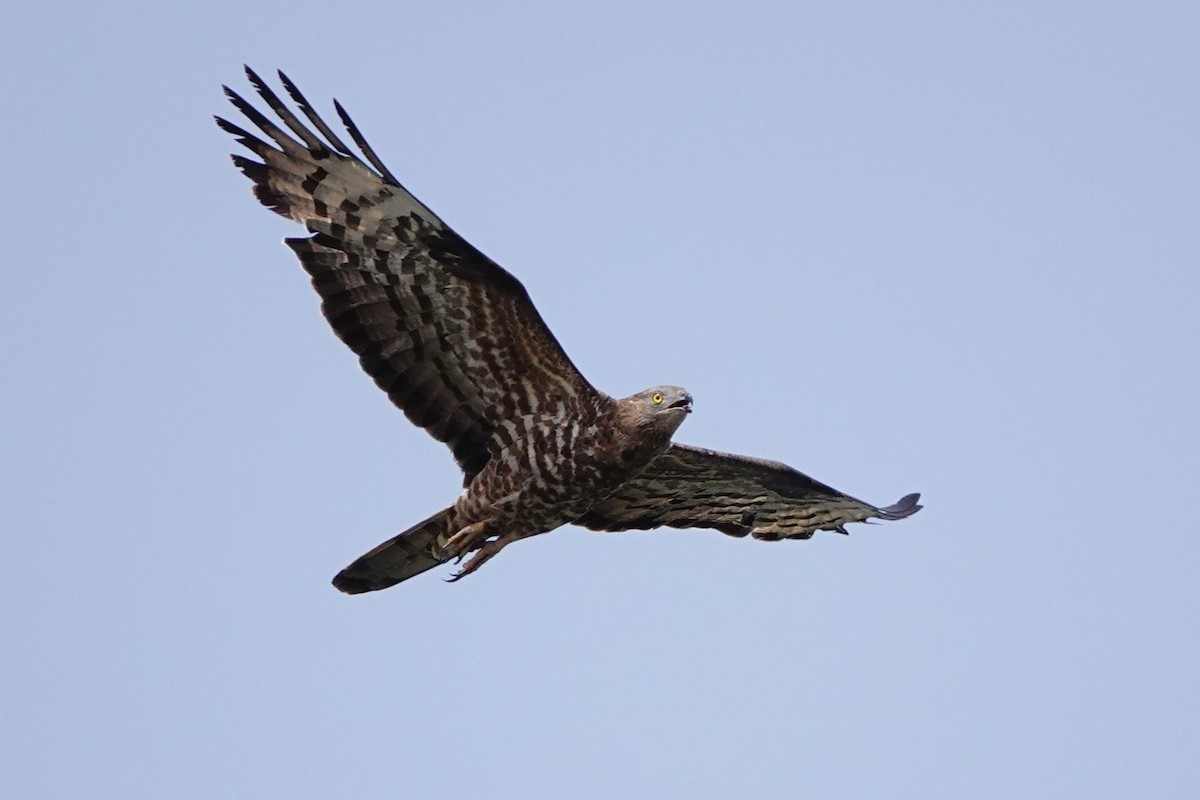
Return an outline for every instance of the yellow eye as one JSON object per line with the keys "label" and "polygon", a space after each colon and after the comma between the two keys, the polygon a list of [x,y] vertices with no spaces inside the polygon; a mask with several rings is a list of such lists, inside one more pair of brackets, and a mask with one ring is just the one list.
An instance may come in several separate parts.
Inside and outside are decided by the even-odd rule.
{"label": "yellow eye", "polygon": [[662,404],[664,400],[664,396],[660,393],[657,392],[652,395],[651,400],[653,404],[658,405]]}

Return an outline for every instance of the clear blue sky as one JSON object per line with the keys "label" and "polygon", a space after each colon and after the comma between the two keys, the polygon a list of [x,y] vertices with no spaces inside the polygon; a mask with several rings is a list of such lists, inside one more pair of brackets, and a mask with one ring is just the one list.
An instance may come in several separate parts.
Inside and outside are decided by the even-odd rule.
{"label": "clear blue sky", "polygon": [[[1200,533],[1192,504],[1200,481],[1200,7],[1187,3],[712,3],[267,3],[137,3],[15,5],[0,32],[6,243],[0,396],[0,783],[11,798],[524,797],[1186,798],[1200,796]],[[596,385],[616,395],[674,382],[697,397],[679,440],[783,460],[851,494],[882,504],[921,490],[927,509],[903,522],[771,545],[697,530],[602,535],[571,528],[515,545],[469,580],[447,586],[435,572],[374,596],[343,597],[328,582],[351,558],[451,501],[460,479],[448,452],[396,412],[327,329],[301,270],[280,240],[298,230],[257,205],[209,115],[230,113],[219,84],[246,89],[240,64],[285,69],[322,109],[337,95],[396,174],[462,234],[521,278],[573,359]]]}

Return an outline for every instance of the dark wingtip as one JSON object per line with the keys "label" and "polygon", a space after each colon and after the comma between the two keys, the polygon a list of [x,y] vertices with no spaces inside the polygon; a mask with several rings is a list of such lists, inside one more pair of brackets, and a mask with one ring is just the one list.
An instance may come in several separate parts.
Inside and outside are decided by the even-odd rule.
{"label": "dark wingtip", "polygon": [[888,520],[896,520],[905,518],[914,514],[924,507],[918,503],[920,493],[912,493],[903,497],[895,504],[879,509],[876,515],[878,518]]}
{"label": "dark wingtip", "polygon": [[288,93],[296,103],[302,106],[308,105],[307,101],[290,78],[280,68],[277,72],[277,74]]}
{"label": "dark wingtip", "polygon": [[217,125],[222,129],[235,136],[253,136],[239,126],[231,122],[225,118],[215,114],[213,117]]}
{"label": "dark wingtip", "polygon": [[249,66],[244,64],[243,66],[248,79],[256,88],[265,86],[266,84],[256,72]]}
{"label": "dark wingtip", "polygon": [[344,108],[336,98],[333,99],[333,104],[338,115],[341,120],[348,128],[354,126],[353,120],[350,117]]}

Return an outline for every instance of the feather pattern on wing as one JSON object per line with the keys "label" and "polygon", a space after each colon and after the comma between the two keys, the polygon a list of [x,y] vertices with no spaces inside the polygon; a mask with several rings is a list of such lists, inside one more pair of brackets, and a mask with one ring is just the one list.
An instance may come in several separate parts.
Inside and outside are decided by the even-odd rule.
{"label": "feather pattern on wing", "polygon": [[712,528],[737,537],[749,535],[765,540],[806,539],[819,529],[845,533],[844,524],[875,518],[891,520],[907,517],[920,509],[918,493],[908,495],[892,506],[877,508],[831,488],[779,462],[751,458],[674,443],[641,472],[574,522],[594,530],[652,529],[659,526]]}
{"label": "feather pattern on wing", "polygon": [[287,77],[280,73],[284,86],[312,127],[306,126],[256,73],[247,68],[247,74],[265,103],[285,125],[286,132],[226,86],[228,98],[265,135],[269,142],[219,117],[218,124],[261,160],[233,156],[234,163],[254,182],[257,199],[276,212],[306,225],[312,237],[288,239],[323,300],[322,311],[337,334],[359,357],[363,368],[415,424],[449,445],[468,482],[513,439],[512,420],[594,400],[599,395],[573,365],[536,310],[521,282],[460,237],[401,185],[384,166],[340,105],[336,109],[365,162],[325,123]]}

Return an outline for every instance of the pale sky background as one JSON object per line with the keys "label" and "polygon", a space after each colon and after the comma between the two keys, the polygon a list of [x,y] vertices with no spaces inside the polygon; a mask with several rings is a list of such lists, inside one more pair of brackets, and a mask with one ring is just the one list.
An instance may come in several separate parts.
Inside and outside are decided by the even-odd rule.
{"label": "pale sky background", "polygon": [[[1200,538],[1194,504],[1200,477],[1200,5],[1192,3],[449,3],[23,3],[8,9],[0,38],[6,244],[0,392],[0,794],[14,798],[528,797],[1189,798],[1200,796]],[[462,234],[521,278],[573,360],[597,386],[621,396],[659,382],[687,386],[697,403],[678,440],[781,460],[879,505],[920,490],[927,508],[907,521],[773,545],[691,530],[602,535],[571,528],[517,544],[459,585],[437,571],[373,596],[343,597],[328,582],[350,559],[454,500],[460,477],[446,449],[406,422],[329,331],[284,237],[300,231],[255,203],[211,114],[231,115],[219,85],[248,90],[240,65],[285,69],[322,111],[338,96],[395,174]]]}

